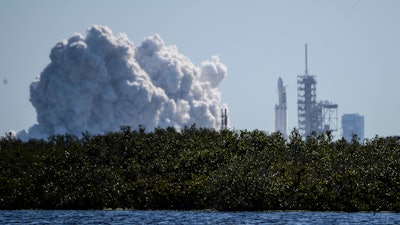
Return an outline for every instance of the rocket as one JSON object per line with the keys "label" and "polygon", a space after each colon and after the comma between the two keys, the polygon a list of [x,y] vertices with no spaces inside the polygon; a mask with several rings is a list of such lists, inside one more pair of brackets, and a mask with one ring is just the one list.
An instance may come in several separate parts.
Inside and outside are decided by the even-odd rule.
{"label": "rocket", "polygon": [[286,139],[287,136],[287,109],[286,92],[286,88],[283,84],[283,82],[282,78],[278,78],[278,104],[276,104],[275,109],[275,130],[276,132],[280,132]]}
{"label": "rocket", "polygon": [[284,106],[286,108],[287,105],[286,100],[286,89],[283,85],[282,77],[281,79],[279,76],[278,83],[278,105],[280,106]]}

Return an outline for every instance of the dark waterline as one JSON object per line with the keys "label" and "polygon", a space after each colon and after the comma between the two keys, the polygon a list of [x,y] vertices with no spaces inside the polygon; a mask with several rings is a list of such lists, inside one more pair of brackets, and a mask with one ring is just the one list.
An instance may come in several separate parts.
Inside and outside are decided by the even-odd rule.
{"label": "dark waterline", "polygon": [[73,210],[69,211],[39,210],[13,210],[9,211],[0,211],[0,224],[92,224],[300,224],[298,225],[307,224],[400,224],[400,214],[396,213],[373,213],[363,212],[355,213],[333,212],[236,212],[180,211],[157,211],[115,210],[83,211]]}

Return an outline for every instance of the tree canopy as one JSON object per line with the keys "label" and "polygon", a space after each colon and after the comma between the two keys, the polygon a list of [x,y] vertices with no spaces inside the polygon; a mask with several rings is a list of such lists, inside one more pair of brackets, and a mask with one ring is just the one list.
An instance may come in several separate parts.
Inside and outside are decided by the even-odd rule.
{"label": "tree canopy", "polygon": [[303,139],[295,129],[286,141],[279,133],[269,133],[258,130],[219,130],[200,128],[193,126],[178,131],[173,128],[159,128],[147,133],[143,127],[134,130],[129,127],[122,127],[120,131],[101,135],[83,134],[80,138],[69,135],[52,136],[45,140],[32,139],[26,143],[8,136],[0,139],[0,209],[93,209],[116,208],[139,209],[176,209],[180,210],[209,209],[234,211],[239,210],[299,210],[340,211],[400,211],[400,144],[398,138],[388,137],[377,137],[360,142],[355,137],[350,143],[343,139],[334,141],[330,133],[323,134]]}

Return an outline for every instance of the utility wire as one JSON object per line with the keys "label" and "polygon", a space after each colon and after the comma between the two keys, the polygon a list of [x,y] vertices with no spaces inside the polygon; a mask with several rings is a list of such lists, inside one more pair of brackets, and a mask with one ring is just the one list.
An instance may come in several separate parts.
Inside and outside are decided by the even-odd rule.
{"label": "utility wire", "polygon": [[353,12],[360,2],[360,0],[355,0],[352,5],[349,9],[346,14],[335,29],[334,29],[332,33],[327,39],[322,46],[314,56],[312,62],[314,62],[318,60],[324,49],[331,43],[335,36],[336,36],[343,26],[349,19]]}
{"label": "utility wire", "polygon": [[320,1],[321,0],[314,0],[294,21],[285,31],[281,33],[281,35],[273,41],[271,46],[260,54],[257,58],[242,71],[244,72],[239,73],[239,76],[235,77],[235,79],[232,83],[225,91],[228,92],[231,90],[235,90],[234,86],[244,77],[251,72],[252,69],[264,59],[267,55],[271,53],[273,49],[277,46],[293,32],[304,19],[309,13]]}

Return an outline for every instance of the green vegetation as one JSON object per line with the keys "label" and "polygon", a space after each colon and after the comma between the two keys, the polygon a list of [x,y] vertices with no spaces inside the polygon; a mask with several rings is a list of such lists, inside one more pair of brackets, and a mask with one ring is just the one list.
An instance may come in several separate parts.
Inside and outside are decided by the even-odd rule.
{"label": "green vegetation", "polygon": [[286,141],[279,133],[269,134],[260,130],[246,131],[217,130],[197,128],[193,126],[177,132],[174,128],[158,129],[147,133],[142,126],[137,131],[125,126],[118,132],[94,136],[85,133],[82,138],[68,135],[53,136],[46,140],[32,140],[25,142],[8,137],[0,139],[0,209],[97,209],[110,208],[165,209],[265,210],[376,211],[400,211],[400,144],[398,139],[378,137],[359,143],[356,138],[350,143],[343,139],[334,141],[329,133],[303,140],[295,129]]}

